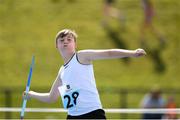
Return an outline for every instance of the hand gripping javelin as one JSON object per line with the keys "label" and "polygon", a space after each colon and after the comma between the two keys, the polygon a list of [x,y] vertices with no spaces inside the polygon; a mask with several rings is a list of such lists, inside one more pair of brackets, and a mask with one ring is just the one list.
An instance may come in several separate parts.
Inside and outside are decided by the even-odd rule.
{"label": "hand gripping javelin", "polygon": [[[35,59],[34,55],[32,58],[32,62],[30,68],[28,79],[26,87],[26,93],[28,93],[30,88],[31,78],[34,64]],[[23,101],[21,113],[20,118],[21,119],[25,118],[24,117],[25,110],[27,101],[27,97],[23,97]]]}

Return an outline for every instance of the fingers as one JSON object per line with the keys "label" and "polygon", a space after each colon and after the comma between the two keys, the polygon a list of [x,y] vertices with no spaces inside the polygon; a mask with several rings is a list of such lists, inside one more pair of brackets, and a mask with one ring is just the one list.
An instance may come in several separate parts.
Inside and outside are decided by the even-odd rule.
{"label": "fingers", "polygon": [[146,53],[143,49],[138,48],[140,49],[136,49],[135,52],[135,57],[139,57],[147,54]]}
{"label": "fingers", "polygon": [[146,52],[142,49],[138,49],[138,52],[143,55],[146,55]]}
{"label": "fingers", "polygon": [[25,91],[23,93],[23,99],[29,100],[30,98],[29,94]]}

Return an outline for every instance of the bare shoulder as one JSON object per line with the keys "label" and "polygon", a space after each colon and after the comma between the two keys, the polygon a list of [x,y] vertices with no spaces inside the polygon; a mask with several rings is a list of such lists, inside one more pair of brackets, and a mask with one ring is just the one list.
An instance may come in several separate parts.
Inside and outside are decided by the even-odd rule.
{"label": "bare shoulder", "polygon": [[92,63],[90,59],[88,54],[89,52],[89,50],[81,50],[77,52],[77,57],[78,61],[82,64],[84,64],[88,65]]}

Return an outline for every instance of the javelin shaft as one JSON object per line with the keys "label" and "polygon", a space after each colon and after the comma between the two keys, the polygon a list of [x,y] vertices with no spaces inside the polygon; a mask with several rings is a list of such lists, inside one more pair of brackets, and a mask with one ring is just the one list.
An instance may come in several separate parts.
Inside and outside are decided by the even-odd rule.
{"label": "javelin shaft", "polygon": [[[34,60],[35,58],[33,55],[32,62],[30,68],[30,73],[29,71],[28,79],[26,87],[26,93],[28,93],[29,92],[31,80],[32,74],[34,64]],[[25,118],[24,117],[25,110],[27,101],[27,99],[25,96],[23,99],[23,103],[21,113],[21,119]]]}

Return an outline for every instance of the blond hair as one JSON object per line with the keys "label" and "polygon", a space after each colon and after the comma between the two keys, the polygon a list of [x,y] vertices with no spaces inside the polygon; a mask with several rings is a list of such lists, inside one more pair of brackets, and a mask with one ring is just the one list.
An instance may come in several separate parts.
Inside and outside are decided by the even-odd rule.
{"label": "blond hair", "polygon": [[60,38],[62,38],[70,34],[73,36],[75,41],[76,41],[77,37],[77,35],[75,31],[70,29],[62,29],[64,30],[59,31],[56,36],[55,38],[56,44],[57,46],[57,40]]}

